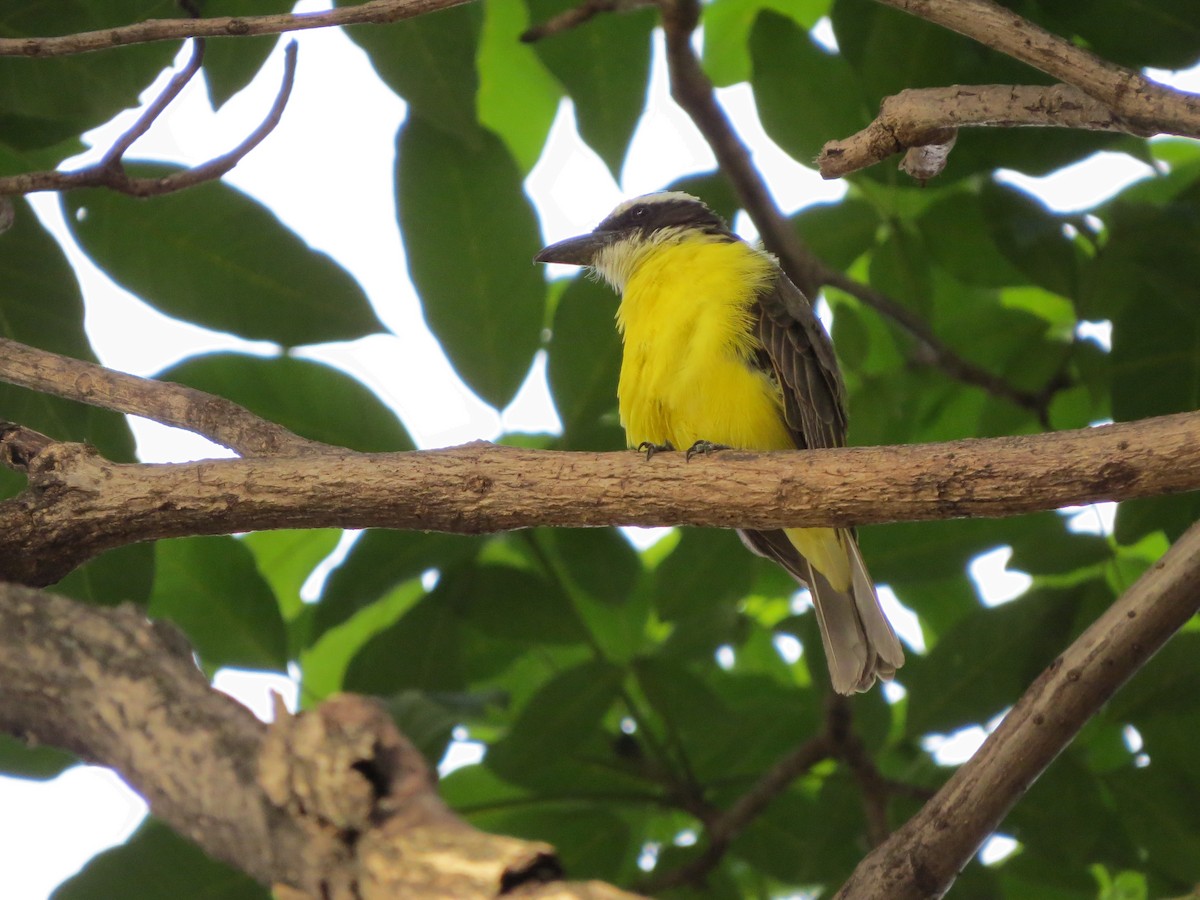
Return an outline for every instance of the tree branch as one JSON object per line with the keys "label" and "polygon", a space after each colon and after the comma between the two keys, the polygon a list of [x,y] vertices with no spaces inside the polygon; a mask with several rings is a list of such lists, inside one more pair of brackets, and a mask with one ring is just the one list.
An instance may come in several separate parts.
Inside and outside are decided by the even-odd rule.
{"label": "tree branch", "polygon": [[159,178],[132,177],[125,171],[123,156],[136,140],[143,135],[200,68],[203,55],[203,42],[198,41],[188,65],[173,77],[163,92],[143,113],[131,128],[117,140],[98,163],[72,172],[53,170],[0,177],[0,196],[45,191],[63,191],[88,187],[104,187],[121,193],[139,197],[162,195],[218,179],[231,170],[269,135],[279,123],[293,87],[296,67],[297,46],[294,40],[285,47],[283,79],[272,107],[260,125],[235,148],[200,165]]}
{"label": "tree branch", "polygon": [[699,6],[696,0],[661,0],[672,96],[691,118],[713,150],[722,173],[728,178],[759,232],[766,248],[777,256],[788,276],[812,299],[823,285],[833,285],[857,298],[910,334],[922,350],[923,363],[937,365],[953,378],[985,390],[1033,412],[1046,422],[1046,402],[1039,395],[1014,388],[1000,377],[968,361],[944,344],[924,321],[887,296],[855,280],[814,256],[779,210],[715,96],[712,84],[702,69],[691,44],[691,35],[698,21]]}
{"label": "tree branch", "polygon": [[320,12],[236,17],[227,16],[195,19],[160,19],[96,31],[52,37],[0,38],[0,56],[46,57],[78,54],[133,44],[192,38],[268,35],[317,28],[357,24],[384,24],[459,5],[469,0],[369,0],[363,3]]}
{"label": "tree branch", "polygon": [[418,751],[394,728],[386,711],[361,697],[339,696],[293,718],[280,709],[276,723],[266,727],[230,697],[212,689],[196,666],[186,642],[170,625],[150,623],[136,607],[98,608],[50,594],[0,582],[0,729],[33,741],[53,744],[114,768],[147,799],[155,815],[215,857],[237,867],[264,885],[285,886],[282,896],[334,900],[462,896],[488,898],[520,891],[520,897],[632,898],[608,885],[565,883],[551,846],[483,833],[459,820],[436,795],[430,770]]}
{"label": "tree branch", "polygon": [[380,527],[474,533],[538,526],[695,525],[726,527],[839,526],[972,516],[1003,516],[1073,505],[1200,489],[1200,412],[1120,424],[1047,434],[896,447],[754,453],[728,450],[688,462],[681,453],[661,453],[648,462],[639,454],[538,451],[476,443],[439,451],[213,460],[172,465],[114,464],[79,444],[50,444],[24,465],[30,484],[24,494],[0,504],[0,578],[34,584],[48,584],[103,550],[133,542],[178,536],[303,527]]}
{"label": "tree branch", "polygon": [[[1146,135],[1120,119],[1109,107],[1073,86],[1061,84],[1048,87],[1007,85],[956,86],[907,90],[883,100],[878,117],[866,128],[848,138],[827,142],[816,160],[822,176],[830,180],[870,166],[903,151],[919,151],[927,147],[945,147],[957,128],[972,126],[1014,127],[1023,126],[1056,127]],[[910,173],[924,181],[941,172],[949,149],[940,158],[941,166],[924,166]]]}
{"label": "tree branch", "polygon": [[957,875],[1026,790],[1106,701],[1200,608],[1200,593],[1195,589],[1200,572],[1200,525],[1194,525],[1174,546],[1042,673],[976,754],[952,776],[935,797],[887,841],[866,857],[836,896],[840,900],[886,897],[890,900],[920,900],[944,895]]}
{"label": "tree branch", "polygon": [[1200,138],[1200,95],[1178,91],[1152,81],[1136,71],[1119,66],[1050,32],[991,0],[876,0],[881,3],[909,13],[968,37],[1035,68],[1080,90],[1109,108],[1131,133],[1146,135],[1164,133]]}
{"label": "tree branch", "polygon": [[178,384],[143,378],[25,345],[0,336],[0,380],[26,388],[126,414],[135,415],[201,435],[244,456],[297,455],[321,452],[348,453],[344,448],[336,448],[300,437],[282,426],[259,417],[230,400]]}

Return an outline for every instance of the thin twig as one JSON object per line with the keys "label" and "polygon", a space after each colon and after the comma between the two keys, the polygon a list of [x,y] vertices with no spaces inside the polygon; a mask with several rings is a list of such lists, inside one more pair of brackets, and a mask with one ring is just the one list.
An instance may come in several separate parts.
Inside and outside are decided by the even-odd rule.
{"label": "thin twig", "polygon": [[293,455],[327,451],[350,452],[301,437],[279,425],[261,418],[230,400],[178,384],[142,378],[18,343],[6,338],[0,338],[0,380],[26,388],[122,413],[134,415],[197,433],[244,456]]}
{"label": "thin twig", "polygon": [[297,46],[294,40],[285,47],[283,79],[272,106],[261,124],[235,148],[200,165],[159,178],[131,177],[124,168],[123,153],[141,137],[199,68],[203,50],[200,41],[187,67],[175,76],[161,95],[145,110],[136,123],[115,142],[100,162],[72,172],[44,171],[0,178],[0,195],[24,194],[40,191],[62,191],[91,187],[104,187],[128,195],[140,197],[159,196],[219,178],[231,170],[269,135],[278,124],[290,96],[296,73]]}
{"label": "thin twig", "polygon": [[133,44],[207,37],[238,37],[273,34],[317,28],[358,24],[384,24],[463,4],[469,0],[369,0],[358,5],[340,7],[322,12],[235,17],[226,16],[200,19],[157,19],[103,30],[52,37],[0,38],[0,56],[48,57],[84,53]]}
{"label": "thin twig", "polygon": [[864,812],[870,846],[877,846],[886,840],[890,832],[888,817],[888,806],[891,794],[888,782],[882,777],[858,735],[853,729],[851,704],[849,698],[835,694],[830,694],[826,710],[826,728],[833,755],[846,765],[858,785]]}
{"label": "thin twig", "polygon": [[954,379],[976,386],[1033,412],[1041,420],[1046,421],[1045,403],[1035,394],[1015,388],[1000,377],[968,361],[943,344],[926,322],[886,295],[852,279],[819,259],[803,242],[780,211],[715,96],[712,84],[702,69],[690,41],[698,20],[699,8],[697,0],[662,0],[662,14],[673,97],[692,119],[715,153],[721,171],[730,181],[759,232],[766,248],[776,255],[787,274],[809,297],[815,297],[820,286],[833,285],[872,307],[913,336],[924,350],[925,362],[939,366]]}
{"label": "thin twig", "polygon": [[600,13],[609,12],[624,12],[656,5],[656,0],[584,0],[580,4],[555,15],[543,22],[532,26],[520,35],[520,40],[525,43],[532,43],[575,28],[585,23]]}

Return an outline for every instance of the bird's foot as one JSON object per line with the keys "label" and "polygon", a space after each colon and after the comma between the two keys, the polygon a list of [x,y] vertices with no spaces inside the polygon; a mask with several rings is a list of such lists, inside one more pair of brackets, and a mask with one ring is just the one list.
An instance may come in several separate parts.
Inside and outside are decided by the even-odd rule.
{"label": "bird's foot", "polygon": [[712,453],[717,451],[734,449],[728,445],[702,440],[698,440],[685,452],[685,461],[690,461],[694,455],[700,455],[707,456]]}
{"label": "bird's foot", "polygon": [[636,448],[637,451],[645,454],[647,460],[657,453],[662,452],[675,451],[676,448],[668,441],[661,444],[658,444],[651,441],[642,441]]}

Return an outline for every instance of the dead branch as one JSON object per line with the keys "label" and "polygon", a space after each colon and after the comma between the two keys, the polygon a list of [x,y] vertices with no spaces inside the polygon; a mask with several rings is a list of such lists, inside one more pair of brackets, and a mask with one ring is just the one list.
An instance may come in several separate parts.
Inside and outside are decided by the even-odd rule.
{"label": "dead branch", "polygon": [[163,92],[143,113],[131,128],[117,140],[98,163],[70,172],[52,170],[0,177],[0,195],[23,194],[39,191],[63,191],[88,187],[102,187],[133,196],[146,197],[166,194],[220,178],[231,170],[272,132],[280,120],[294,83],[298,45],[293,41],[285,49],[283,78],[272,107],[260,125],[235,148],[200,165],[159,178],[131,177],[125,169],[123,156],[132,144],[144,134],[200,68],[203,55],[203,42],[198,41],[188,65],[173,77]]}
{"label": "dead branch", "polygon": [[148,801],[154,814],[209,853],[292,898],[379,900],[396,897],[499,897],[632,898],[607,885],[566,883],[550,846],[479,832],[455,816],[437,797],[429,768],[417,750],[394,727],[386,711],[362,697],[339,696],[293,718],[279,709],[276,723],[266,727],[234,700],[211,688],[195,664],[185,639],[169,625],[149,622],[137,607],[100,608],[14,585],[0,585],[0,730],[68,749],[89,760],[115,767]]}
{"label": "dead branch", "polygon": [[532,43],[575,28],[589,21],[598,14],[606,12],[626,12],[655,5],[656,0],[584,0],[578,6],[572,7],[544,21],[529,28],[521,34],[520,40],[525,43]]}
{"label": "dead branch", "polygon": [[469,0],[368,0],[363,3],[320,12],[236,17],[225,16],[208,18],[159,19],[96,31],[52,37],[0,38],[0,56],[22,56],[36,58],[77,54],[134,44],[193,38],[256,36],[327,27],[358,24],[384,24],[459,5]]}
{"label": "dead branch", "polygon": [[1175,90],[1152,81],[1138,72],[1115,64],[1046,30],[992,0],[876,0],[885,5],[907,12],[968,37],[1037,69],[1076,88],[1108,107],[1130,133],[1145,135],[1164,133],[1200,138],[1200,95]]}
{"label": "dead branch", "polygon": [[957,875],[1027,789],[1105,702],[1200,608],[1196,582],[1200,572],[1200,525],[1194,525],[1174,546],[1042,673],[974,756],[955,773],[928,804],[862,861],[836,896],[840,900],[864,900],[886,896],[890,900],[923,900],[944,895]]}
{"label": "dead branch", "polygon": [[648,462],[640,454],[538,451],[476,443],[447,450],[212,460],[173,465],[113,464],[81,444],[50,444],[23,465],[30,486],[23,494],[0,504],[0,578],[37,585],[51,583],[101,551],[133,542],[196,534],[222,534],[278,528],[381,527],[477,534],[532,526],[693,525],[725,527],[839,526],[973,516],[1005,516],[1072,505],[1200,489],[1200,413],[1188,413],[1074,431],[910,446],[762,453],[723,451],[688,463],[682,453],[660,453]]}
{"label": "dead branch", "polygon": [[32,347],[0,336],[0,380],[26,388],[126,414],[138,416],[195,433],[245,456],[294,455],[328,451],[346,454],[346,449],[333,447],[303,438],[275,423],[263,419],[230,400],[178,384],[143,378]]}
{"label": "dead branch", "polygon": [[[1146,135],[1119,118],[1111,108],[1071,85],[1060,84],[1048,87],[1007,85],[956,86],[908,90],[884,99],[877,118],[866,128],[850,137],[826,143],[816,161],[823,178],[836,178],[867,167],[902,151],[929,153],[923,148],[944,146],[959,127],[1055,127]],[[911,174],[923,181],[941,172],[949,151],[946,147],[939,166],[924,166]]]}

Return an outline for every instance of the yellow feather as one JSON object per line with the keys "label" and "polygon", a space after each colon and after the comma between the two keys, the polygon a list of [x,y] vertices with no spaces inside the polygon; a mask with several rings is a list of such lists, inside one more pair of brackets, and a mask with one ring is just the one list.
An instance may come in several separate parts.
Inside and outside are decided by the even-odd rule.
{"label": "yellow feather", "polygon": [[[683,451],[699,440],[756,450],[790,449],[795,446],[785,423],[782,398],[774,380],[747,362],[757,347],[752,308],[756,294],[774,277],[774,264],[768,255],[741,242],[722,241],[701,233],[691,233],[648,246],[627,244],[612,248],[601,270],[624,291],[616,319],[625,343],[618,392],[620,418],[630,445],[669,443]],[[790,541],[838,591],[848,591],[851,583],[850,559],[835,529],[786,529]]]}

